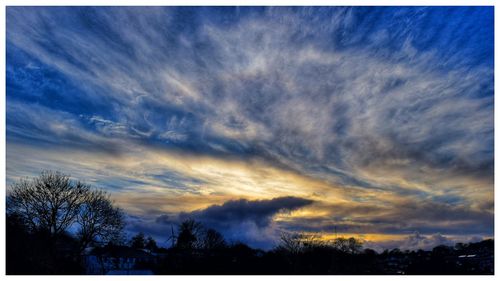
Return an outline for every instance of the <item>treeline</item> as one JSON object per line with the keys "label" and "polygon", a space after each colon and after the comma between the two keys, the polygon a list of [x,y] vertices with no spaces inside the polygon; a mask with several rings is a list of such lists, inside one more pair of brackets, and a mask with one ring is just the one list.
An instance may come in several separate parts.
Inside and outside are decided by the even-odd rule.
{"label": "treeline", "polygon": [[[138,264],[136,269],[152,269],[155,274],[277,274],[285,275],[294,274],[304,275],[331,274],[349,275],[354,274],[368,274],[372,275],[389,274],[493,274],[493,254],[494,244],[492,239],[476,243],[459,243],[454,246],[438,246],[430,251],[419,250],[413,251],[394,249],[378,253],[371,249],[363,249],[361,241],[354,238],[339,238],[328,241],[323,240],[313,235],[290,233],[283,233],[278,244],[274,249],[267,251],[252,248],[242,242],[228,243],[221,234],[212,229],[204,229],[203,225],[193,220],[187,220],[181,224],[178,234],[178,239],[172,248],[167,249],[163,248],[156,248],[156,252],[162,254],[158,261]],[[149,251],[154,251],[149,245],[154,244],[149,242],[142,245]]]}
{"label": "treeline", "polygon": [[[122,211],[115,207],[107,194],[80,182],[71,181],[69,176],[52,172],[43,172],[38,178],[22,180],[12,185],[7,198],[6,223],[6,263],[7,274],[86,274],[85,256],[106,253],[118,248],[133,249],[147,253],[153,258],[135,263],[135,269],[150,269],[156,274],[433,274],[493,274],[493,240],[467,244],[458,243],[455,247],[439,246],[430,251],[402,251],[395,249],[378,253],[370,249],[363,249],[361,241],[354,238],[341,238],[325,241],[314,235],[291,233],[283,233],[275,248],[267,251],[252,248],[241,242],[229,242],[217,230],[206,227],[199,222],[189,219],[179,224],[175,233],[168,234],[171,245],[168,249],[159,247],[153,238],[140,233],[126,241],[123,235],[124,220]],[[95,249],[91,253],[85,251],[90,245]]]}

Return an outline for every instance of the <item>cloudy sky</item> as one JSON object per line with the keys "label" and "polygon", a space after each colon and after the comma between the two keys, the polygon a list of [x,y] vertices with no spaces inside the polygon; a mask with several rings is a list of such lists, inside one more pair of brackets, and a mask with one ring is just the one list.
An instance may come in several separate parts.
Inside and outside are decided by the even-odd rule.
{"label": "cloudy sky", "polygon": [[117,205],[126,210],[129,234],[142,231],[164,243],[171,226],[186,218],[194,218],[222,232],[229,241],[243,241],[255,247],[271,248],[282,230],[321,234],[327,240],[335,235],[356,236],[372,247],[428,248],[436,244],[476,240],[493,235],[493,7],[453,7],[259,8],[133,7],[65,8],[7,7],[7,51],[7,186],[22,177],[35,176],[45,169],[57,170],[110,192]]}

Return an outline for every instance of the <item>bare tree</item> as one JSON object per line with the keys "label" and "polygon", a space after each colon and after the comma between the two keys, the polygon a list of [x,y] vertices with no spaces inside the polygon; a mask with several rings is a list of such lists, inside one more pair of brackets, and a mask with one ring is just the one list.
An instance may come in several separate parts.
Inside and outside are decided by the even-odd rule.
{"label": "bare tree", "polygon": [[114,207],[107,193],[100,190],[90,190],[85,194],[76,219],[80,227],[77,233],[81,246],[82,251],[91,243],[100,241],[105,243],[118,240],[124,226],[123,219],[123,212],[118,208]]}
{"label": "bare tree", "polygon": [[278,248],[294,254],[299,253],[303,250],[303,246],[302,241],[303,235],[298,233],[291,233],[283,232],[280,237],[280,243],[278,247]]}
{"label": "bare tree", "polygon": [[213,229],[208,229],[205,233],[203,239],[203,248],[206,250],[210,250],[226,248],[227,244],[222,234],[219,232]]}
{"label": "bare tree", "polygon": [[54,236],[63,232],[75,221],[86,194],[89,190],[89,186],[79,182],[71,182],[69,176],[57,172],[43,171],[40,176],[31,180],[27,179],[22,179],[18,182],[12,185],[12,192],[9,197],[8,202],[7,211],[18,215],[29,225],[32,230],[39,230],[46,231]]}
{"label": "bare tree", "polygon": [[90,243],[99,239],[105,241],[117,235],[123,228],[123,216],[121,211],[113,206],[109,197],[105,192],[91,189],[89,185],[76,181],[72,181],[69,176],[58,172],[44,171],[37,177],[33,179],[23,179],[13,184],[7,202],[7,213],[16,215],[21,218],[31,231],[43,231],[49,233],[51,237],[55,238],[73,226],[78,226],[77,234],[83,250]]}
{"label": "bare tree", "polygon": [[360,252],[362,248],[362,241],[359,240],[352,237],[350,238],[337,238],[333,241],[332,246],[337,249],[341,251],[346,253],[355,254]]}
{"label": "bare tree", "polygon": [[300,253],[308,249],[312,249],[312,248],[325,246],[325,244],[318,236],[310,234],[298,233],[292,233],[282,232],[280,239],[280,243],[278,248],[294,254]]}

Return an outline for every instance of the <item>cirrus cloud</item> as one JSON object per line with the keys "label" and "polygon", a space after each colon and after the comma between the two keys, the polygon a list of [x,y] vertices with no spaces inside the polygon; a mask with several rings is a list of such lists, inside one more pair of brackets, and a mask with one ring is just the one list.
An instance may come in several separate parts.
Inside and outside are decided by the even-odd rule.
{"label": "cirrus cloud", "polygon": [[[11,182],[22,176],[35,175],[40,166],[69,171],[76,177],[87,178],[111,191],[130,214],[152,221],[146,212],[187,214],[209,207],[200,217],[219,214],[218,210],[233,207],[243,211],[260,199],[293,196],[315,201],[294,214],[274,216],[276,209],[264,208],[259,220],[231,213],[235,218],[252,223],[255,233],[281,216],[289,227],[307,229],[306,221],[315,222],[316,229],[330,229],[341,222],[348,228],[362,231],[397,232],[396,223],[401,234],[417,230],[423,233],[458,233],[464,225],[474,230],[469,235],[492,235],[493,155],[493,9],[489,7],[244,7],[7,7],[7,181]],[[312,216],[311,209],[327,217]],[[190,198],[184,205],[178,198]]]}

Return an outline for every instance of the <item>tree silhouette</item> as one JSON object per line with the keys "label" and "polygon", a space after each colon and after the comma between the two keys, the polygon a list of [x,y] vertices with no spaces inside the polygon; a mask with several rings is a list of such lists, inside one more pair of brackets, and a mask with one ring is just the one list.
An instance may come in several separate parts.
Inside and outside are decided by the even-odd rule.
{"label": "tree silhouette", "polygon": [[314,235],[299,233],[291,233],[283,232],[280,237],[280,242],[277,249],[288,251],[287,252],[294,254],[300,253],[306,250],[325,246],[326,244],[320,240],[318,236]]}
{"label": "tree silhouette", "polygon": [[108,194],[103,191],[97,190],[86,192],[85,197],[78,213],[77,218],[80,228],[77,234],[81,244],[81,249],[85,249],[89,244],[98,240],[107,243],[119,239],[124,225],[123,220],[123,214],[121,210],[113,206]]}
{"label": "tree silhouette", "polygon": [[360,252],[362,248],[362,242],[359,240],[352,237],[350,238],[338,238],[334,240],[332,245],[337,249],[343,252],[351,254],[355,254]]}
{"label": "tree silhouette", "polygon": [[145,245],[145,249],[149,250],[150,252],[154,252],[159,249],[158,248],[156,241],[150,236],[149,236],[146,241]]}
{"label": "tree silhouette", "polygon": [[130,242],[130,246],[133,248],[140,249],[144,249],[146,245],[146,241],[144,233],[141,232],[139,233],[133,237],[132,238]]}
{"label": "tree silhouette", "polygon": [[217,231],[213,229],[208,229],[205,233],[203,241],[203,248],[206,250],[214,250],[226,248],[227,244],[222,234]]}
{"label": "tree silhouette", "polygon": [[179,227],[179,232],[176,244],[176,248],[188,250],[198,248],[200,248],[200,235],[202,231],[202,225],[198,222],[197,222],[192,219],[189,219],[182,222]]}
{"label": "tree silhouette", "polygon": [[89,244],[98,240],[108,241],[120,234],[123,227],[123,216],[121,210],[114,207],[107,194],[103,191],[91,189],[91,186],[79,181],[72,181],[69,176],[58,172],[44,171],[38,177],[31,179],[22,179],[12,185],[7,200],[7,214],[16,215],[27,227],[32,232],[40,232],[47,233],[50,237],[49,243],[56,244],[58,237],[65,233],[71,227],[75,227],[81,251]]}
{"label": "tree silhouette", "polygon": [[7,202],[7,212],[16,214],[34,231],[45,231],[53,236],[63,233],[74,222],[83,203],[86,195],[91,187],[80,182],[72,182],[68,176],[57,172],[43,171],[40,176],[31,180],[23,179],[12,185],[12,190]]}
{"label": "tree silhouette", "polygon": [[280,243],[278,247],[278,249],[284,250],[290,253],[295,254],[300,252],[303,250],[303,246],[302,239],[305,236],[299,233],[289,233],[283,232],[280,237]]}

